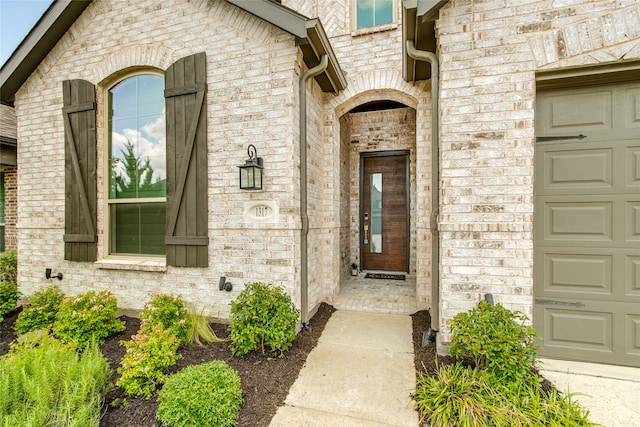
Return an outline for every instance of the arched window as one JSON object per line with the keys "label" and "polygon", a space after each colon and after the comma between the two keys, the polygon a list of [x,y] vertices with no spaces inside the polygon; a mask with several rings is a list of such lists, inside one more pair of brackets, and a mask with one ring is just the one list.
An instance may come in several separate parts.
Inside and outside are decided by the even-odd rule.
{"label": "arched window", "polygon": [[108,197],[108,252],[112,255],[162,255],[166,254],[165,243],[166,213],[166,154],[164,76],[158,74],[144,73],[129,76],[119,81],[108,89]]}

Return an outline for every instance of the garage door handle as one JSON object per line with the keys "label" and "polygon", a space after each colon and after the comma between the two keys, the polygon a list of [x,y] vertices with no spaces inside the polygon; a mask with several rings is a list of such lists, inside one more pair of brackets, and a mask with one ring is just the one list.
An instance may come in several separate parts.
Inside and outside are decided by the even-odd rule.
{"label": "garage door handle", "polygon": [[543,299],[535,299],[535,303],[539,305],[546,305],[567,306],[571,306],[579,308],[581,307],[585,307],[586,305],[579,302],[569,302],[553,300]]}
{"label": "garage door handle", "polygon": [[540,137],[536,137],[536,142],[544,142],[562,140],[567,140],[576,139],[581,140],[585,138],[587,138],[587,136],[580,134],[581,135],[573,136],[556,136]]}

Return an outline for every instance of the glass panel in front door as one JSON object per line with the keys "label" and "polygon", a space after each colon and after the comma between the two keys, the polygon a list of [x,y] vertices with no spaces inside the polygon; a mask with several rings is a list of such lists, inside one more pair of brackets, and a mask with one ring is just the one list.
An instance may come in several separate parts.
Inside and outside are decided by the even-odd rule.
{"label": "glass panel in front door", "polygon": [[371,173],[370,192],[370,197],[371,214],[370,216],[371,232],[370,253],[382,253],[382,177],[382,173]]}

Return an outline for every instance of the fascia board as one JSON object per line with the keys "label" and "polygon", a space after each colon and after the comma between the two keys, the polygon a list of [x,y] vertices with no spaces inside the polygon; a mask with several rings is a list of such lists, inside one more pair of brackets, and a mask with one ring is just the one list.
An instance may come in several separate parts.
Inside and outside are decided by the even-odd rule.
{"label": "fascia board", "polygon": [[226,0],[230,3],[268,22],[297,37],[302,38],[306,37],[306,24],[307,18],[293,10],[267,0]]}

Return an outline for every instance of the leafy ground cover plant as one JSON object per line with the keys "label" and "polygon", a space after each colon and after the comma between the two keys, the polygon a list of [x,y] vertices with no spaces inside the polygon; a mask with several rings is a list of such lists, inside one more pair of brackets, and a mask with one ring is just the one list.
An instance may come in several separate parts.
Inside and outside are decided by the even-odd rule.
{"label": "leafy ground cover plant", "polygon": [[17,284],[17,254],[15,250],[9,250],[0,253],[0,283],[8,283]]}
{"label": "leafy ground cover plant", "polygon": [[529,319],[520,312],[513,312],[499,304],[491,305],[485,301],[481,301],[477,307],[466,312],[458,313],[450,322],[452,335],[449,353],[458,358],[469,357],[473,359],[477,367],[489,370],[509,381],[525,378],[532,375],[532,368],[537,362],[537,346],[534,339],[539,336],[534,328],[525,324]]}
{"label": "leafy ground cover plant", "polygon": [[159,393],[159,406],[156,416],[166,427],[198,427],[202,426],[219,427],[228,427],[236,425],[243,399],[240,378],[237,372],[222,361],[213,361],[208,363],[190,366],[170,376]]}
{"label": "leafy ground cover plant", "polygon": [[14,328],[17,334],[23,334],[30,331],[38,329],[51,329],[55,320],[56,315],[64,298],[64,294],[55,284],[43,290],[34,292],[29,298],[29,303],[23,306],[23,310],[19,315],[16,321]]}
{"label": "leafy ground cover plant", "polygon": [[19,301],[20,294],[17,287],[14,283],[0,283],[0,321],[2,321],[4,316],[9,313],[16,309],[18,299]]}
{"label": "leafy ground cover plant", "polygon": [[296,331],[300,313],[293,303],[290,296],[280,287],[258,282],[246,284],[245,288],[231,304],[230,314],[231,320],[230,329],[231,349],[235,356],[241,356],[258,349],[264,354],[268,347],[272,356],[281,355],[290,348],[296,337]]}
{"label": "leafy ground cover plant", "polygon": [[13,346],[12,350],[0,359],[0,419],[4,427],[17,426],[96,427],[99,425],[101,403],[108,389],[109,366],[96,345],[89,345],[81,355],[72,348],[42,332],[38,333],[33,332]]}
{"label": "leafy ground cover plant", "polygon": [[445,427],[522,426],[530,427],[547,426],[561,426],[590,427],[596,425],[588,421],[588,411],[584,411],[570,395],[562,396],[553,388],[549,393],[543,390],[538,379],[532,378],[514,381],[505,381],[490,371],[473,369],[458,363],[439,367],[436,378],[419,372],[416,392],[413,396],[422,421],[433,426]]}
{"label": "leafy ground cover plant", "polygon": [[54,335],[66,343],[72,343],[81,349],[87,346],[90,342],[94,341],[99,344],[112,334],[124,330],[124,323],[116,317],[118,312],[117,301],[114,295],[108,291],[96,292],[92,290],[77,296],[66,297],[63,301],[56,316],[53,328]]}

